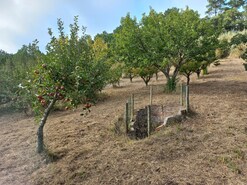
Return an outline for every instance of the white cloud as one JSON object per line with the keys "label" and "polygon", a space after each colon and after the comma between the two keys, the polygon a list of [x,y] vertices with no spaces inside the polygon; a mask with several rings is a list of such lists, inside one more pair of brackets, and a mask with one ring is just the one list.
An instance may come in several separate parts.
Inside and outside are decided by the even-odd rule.
{"label": "white cloud", "polygon": [[[200,9],[205,6],[200,1],[196,0],[150,0],[142,0],[138,1],[130,0],[0,0],[0,48],[8,52],[13,53],[20,49],[23,44],[27,44],[35,39],[40,41],[41,50],[44,51],[44,47],[49,39],[46,28],[51,27],[55,32],[57,27],[56,22],[57,18],[61,18],[65,23],[65,31],[69,31],[69,24],[73,22],[73,18],[75,15],[79,15],[79,24],[87,27],[87,33],[94,35],[105,30],[107,31],[111,31],[117,27],[120,23],[120,18],[126,15],[127,12],[131,12],[131,15],[141,17],[142,13],[149,11],[150,4],[156,11],[165,11],[168,7],[175,6],[185,8],[185,4],[194,5],[190,8]],[[203,3],[207,2],[206,0],[202,0]]]}
{"label": "white cloud", "polygon": [[49,11],[53,8],[56,1],[44,0],[2,0],[0,3],[0,36],[1,34],[0,41],[0,48],[8,52],[16,52],[17,49],[20,48],[23,43],[18,43],[26,36],[30,34],[32,30],[32,26],[37,24],[42,15],[46,14]]}

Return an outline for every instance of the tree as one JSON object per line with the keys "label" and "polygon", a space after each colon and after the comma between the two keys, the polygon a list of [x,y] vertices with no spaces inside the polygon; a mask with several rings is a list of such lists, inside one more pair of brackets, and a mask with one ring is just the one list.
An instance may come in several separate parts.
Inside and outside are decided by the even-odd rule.
{"label": "tree", "polygon": [[106,83],[105,79],[106,69],[104,62],[100,60],[101,55],[96,55],[91,46],[90,39],[85,33],[85,28],[82,28],[82,32],[81,37],[79,34],[78,17],[74,17],[74,23],[70,25],[70,35],[65,35],[64,30],[63,23],[59,18],[57,23],[58,25],[59,36],[56,38],[53,34],[51,29],[48,30],[51,39],[47,46],[47,54],[44,56],[39,56],[38,64],[35,70],[29,74],[28,81],[26,81],[24,88],[29,92],[32,99],[33,109],[39,121],[39,125],[37,133],[37,152],[40,153],[44,151],[43,131],[46,121],[54,106],[58,101],[62,102],[66,107],[64,108],[75,107],[79,104],[85,102],[84,110],[87,110],[91,106],[88,102],[88,98],[93,99],[98,91],[102,90]]}
{"label": "tree", "polygon": [[139,67],[134,69],[134,73],[140,76],[144,82],[147,87],[148,85],[148,84],[151,79],[156,71],[156,68],[153,66],[146,66],[144,67]]}
{"label": "tree", "polygon": [[[138,75],[136,76],[140,76],[143,80],[146,86],[147,86],[154,73],[156,73],[157,69],[153,64],[155,56],[150,55],[149,51],[153,49],[151,48],[146,48],[152,44],[146,44],[146,39],[148,36],[144,29],[146,27],[141,23],[137,23],[136,19],[132,19],[129,14],[124,18],[122,18],[120,29],[118,31],[116,35],[116,39],[117,47],[119,47],[118,51],[126,51],[123,53],[119,52],[119,54],[124,60],[125,66],[126,68],[131,81],[132,81],[133,76]],[[150,42],[152,37],[150,37],[149,40]],[[155,45],[152,46],[155,47]]]}
{"label": "tree", "polygon": [[218,39],[217,34],[214,34],[214,27],[211,22],[210,20],[205,18],[206,19],[201,19],[200,23],[198,26],[198,32],[202,34],[201,35],[197,40],[197,44],[196,44],[195,48],[191,49],[190,60],[181,66],[180,71],[180,73],[184,75],[187,79],[187,85],[189,85],[190,81],[190,77],[194,72],[198,73],[198,77],[199,77],[199,73],[201,70],[207,71],[207,66],[213,62],[216,58],[215,55],[215,51],[218,45]]}
{"label": "tree", "polygon": [[235,8],[230,8],[232,9],[227,10],[222,14],[223,18],[223,27],[225,31],[240,31],[244,30],[244,29],[246,25],[246,21],[244,15],[244,13],[239,11]]}
{"label": "tree", "polygon": [[[162,20],[163,34],[163,39],[165,43],[163,55],[163,60],[155,63],[159,68],[165,75],[167,79],[167,87],[169,91],[175,90],[176,84],[176,79],[180,69],[182,65],[183,65],[190,61],[193,56],[196,49],[198,45],[198,41],[203,33],[200,32],[200,19],[198,13],[194,11],[187,8],[187,9],[183,11],[179,11],[178,9],[172,9],[165,12]],[[172,68],[174,69],[171,75],[170,71]]]}
{"label": "tree", "polygon": [[246,19],[246,11],[244,11],[246,8],[247,4],[245,0],[231,0],[227,1],[223,0],[208,0],[209,3],[207,7],[208,9],[206,13],[209,15],[215,14],[212,18],[212,20],[214,23],[215,27],[219,28],[217,29],[223,29],[220,31],[240,31],[244,30],[247,26]]}
{"label": "tree", "polygon": [[[116,36],[116,42],[119,43],[119,51],[123,51],[125,52],[120,54],[125,60],[125,64],[131,68],[147,68],[154,66],[164,73],[167,80],[167,87],[169,91],[175,90],[177,76],[182,65],[192,60],[193,59],[198,46],[199,40],[207,34],[205,30],[209,23],[207,24],[201,24],[201,20],[198,13],[188,8],[185,10],[180,11],[179,9],[174,8],[162,13],[158,13],[151,9],[148,15],[144,14],[140,23],[138,24],[135,19],[130,18],[129,13],[121,22],[121,29]],[[210,34],[215,35],[211,31]],[[129,61],[125,59],[131,59]]]}
{"label": "tree", "polygon": [[112,84],[114,88],[115,87],[118,85],[120,85],[120,79],[122,76],[124,66],[123,66],[124,64],[119,62],[113,63],[110,62],[108,65],[110,66],[110,68],[108,72],[108,83]]}
{"label": "tree", "polygon": [[117,53],[114,49],[115,47],[115,40],[113,34],[114,33],[108,33],[105,31],[104,30],[101,34],[97,34],[94,39],[94,45],[101,45],[100,49],[105,58],[107,58],[106,63],[109,69],[107,77],[108,79],[107,81],[115,87],[120,83],[120,78],[122,77],[123,67],[123,62],[118,61],[118,57],[116,57]]}
{"label": "tree", "polygon": [[116,30],[114,34],[115,42],[115,47],[114,49],[119,61],[120,61],[124,62],[125,66],[125,73],[129,76],[131,83],[133,76],[137,73],[141,71],[142,70],[135,70],[140,67],[142,67],[142,69],[146,66],[142,65],[144,60],[143,56],[138,48],[139,48],[139,42],[138,42],[141,37],[141,34],[139,30],[139,26],[136,19],[135,18],[133,19],[131,18],[129,13],[128,12],[127,16],[121,19],[121,26]]}
{"label": "tree", "polygon": [[199,70],[200,70],[201,64],[200,62],[194,61],[189,61],[180,68],[180,73],[186,77],[187,79],[187,85],[189,85],[190,81],[190,77],[191,75]]}
{"label": "tree", "polygon": [[243,7],[247,4],[246,0],[230,0],[225,4],[228,6],[227,9],[233,9],[231,8],[240,9],[242,7]]}
{"label": "tree", "polygon": [[92,43],[91,48],[92,46],[92,49],[93,57],[98,61],[102,60],[101,61],[107,60],[106,59],[108,55],[108,47],[107,45],[102,38],[98,37],[96,37]]}
{"label": "tree", "polygon": [[103,39],[106,44],[108,45],[108,48],[110,48],[110,47],[114,42],[114,38],[113,33],[108,33],[105,31],[104,30],[101,34],[97,34],[94,39],[95,41],[98,37],[99,38]]}
{"label": "tree", "polygon": [[215,16],[222,12],[224,8],[224,7],[226,4],[226,0],[208,0],[208,5],[206,7],[209,9],[205,12],[209,15],[213,15],[212,14]]}

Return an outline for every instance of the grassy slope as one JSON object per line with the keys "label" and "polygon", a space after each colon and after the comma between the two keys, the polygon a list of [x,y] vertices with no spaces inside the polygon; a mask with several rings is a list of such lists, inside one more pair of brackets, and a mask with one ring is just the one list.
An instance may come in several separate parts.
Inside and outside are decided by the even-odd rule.
{"label": "grassy slope", "polygon": [[[92,113],[85,117],[79,116],[80,111],[61,113],[54,114],[48,121],[46,128],[46,142],[51,153],[57,160],[52,163],[45,164],[42,157],[36,156],[33,150],[35,145],[35,132],[36,126],[32,125],[33,120],[29,118],[14,119],[8,122],[8,118],[0,122],[2,128],[0,136],[2,157],[0,157],[0,184],[122,184],[243,184],[247,184],[247,123],[247,118],[244,113],[247,103],[247,75],[239,59],[227,59],[218,66],[212,66],[209,70],[210,74],[198,80],[192,78],[191,89],[191,102],[195,115],[189,118],[181,124],[169,126],[148,138],[140,141],[132,141],[122,136],[115,135],[112,129],[115,121],[122,113],[128,94],[142,90],[144,83],[136,79],[133,84],[125,83],[121,89],[106,89],[105,93],[110,96],[92,108]],[[172,95],[158,96],[157,101],[163,101],[167,102],[178,97]],[[17,126],[21,124],[25,126],[22,130]],[[23,143],[28,143],[28,145],[23,150]],[[15,134],[11,133],[11,129],[16,130]],[[14,144],[17,139],[20,145]],[[157,83],[165,82],[161,80]],[[23,156],[21,161],[19,156]],[[22,168],[25,172],[21,173]]]}

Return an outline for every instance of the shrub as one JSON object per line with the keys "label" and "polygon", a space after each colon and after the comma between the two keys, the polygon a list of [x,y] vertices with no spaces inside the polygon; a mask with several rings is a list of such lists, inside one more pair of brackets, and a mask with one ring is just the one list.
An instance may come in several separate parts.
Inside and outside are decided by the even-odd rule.
{"label": "shrub", "polygon": [[216,50],[216,58],[219,59],[227,57],[230,53],[230,45],[227,40],[223,39],[225,40],[221,40],[219,43],[219,46]]}
{"label": "shrub", "polygon": [[244,43],[247,43],[247,34],[241,34],[239,33],[234,36],[232,38],[230,44],[232,45],[236,45],[234,46],[241,44],[242,43],[246,44]]}

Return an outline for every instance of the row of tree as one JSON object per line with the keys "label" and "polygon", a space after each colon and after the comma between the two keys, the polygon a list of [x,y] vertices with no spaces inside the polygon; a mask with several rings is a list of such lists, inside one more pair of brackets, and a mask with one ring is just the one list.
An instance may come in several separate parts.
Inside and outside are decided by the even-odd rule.
{"label": "row of tree", "polygon": [[142,18],[139,22],[128,14],[126,17],[122,18],[120,27],[115,30],[114,36],[115,40],[114,46],[114,50],[119,61],[124,62],[130,74],[136,72],[144,81],[147,85],[150,79],[155,72],[159,71],[163,72],[167,80],[167,89],[171,91],[175,89],[177,76],[181,72],[187,76],[189,81],[189,75],[192,71],[207,67],[207,63],[211,62],[214,58],[215,49],[218,41],[217,39],[218,35],[209,19],[202,19],[197,12],[188,8],[185,10],[181,10],[174,8],[162,13],[157,13],[155,10],[151,9],[148,15],[143,14]]}
{"label": "row of tree", "polygon": [[131,79],[135,76],[140,76],[147,86],[154,73],[155,75],[160,71],[164,74],[167,80],[166,90],[173,91],[176,87],[177,77],[179,73],[185,75],[189,84],[191,74],[195,72],[199,73],[202,69],[206,71],[207,66],[215,59],[215,49],[220,46],[218,42],[218,37],[221,30],[215,29],[215,23],[213,19],[207,17],[202,19],[197,12],[188,8],[181,10],[174,8],[159,13],[151,8],[149,14],[144,14],[139,21],[128,14],[121,19],[121,24],[111,33],[104,32],[101,34],[96,35],[94,39],[85,33],[85,27],[80,28],[78,24],[78,17],[75,17],[74,23],[70,25],[70,33],[69,35],[64,32],[63,22],[59,19],[57,23],[59,35],[55,36],[50,28],[48,32],[50,36],[50,41],[47,45],[45,54],[40,52],[37,46],[38,42],[35,41],[27,46],[23,46],[16,54],[10,55],[3,51],[0,52],[0,75],[1,79],[0,88],[0,99],[2,103],[12,102],[19,107],[24,108],[31,106],[36,115],[39,119],[38,140],[37,152],[42,152],[44,148],[43,137],[43,129],[47,119],[51,111],[58,102],[62,103],[65,109],[75,107],[79,104],[84,103],[84,110],[88,111],[98,93],[108,84],[117,84],[123,74]]}

